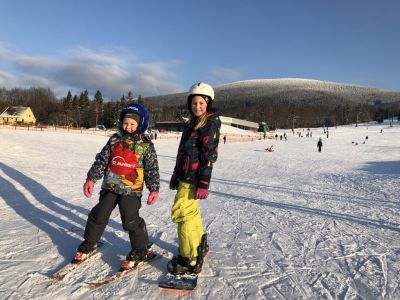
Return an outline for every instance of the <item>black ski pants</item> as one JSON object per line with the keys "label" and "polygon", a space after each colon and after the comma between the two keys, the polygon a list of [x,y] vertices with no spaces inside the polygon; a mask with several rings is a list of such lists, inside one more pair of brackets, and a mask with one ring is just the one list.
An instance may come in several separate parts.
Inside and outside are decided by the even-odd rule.
{"label": "black ski pants", "polygon": [[103,189],[100,193],[99,203],[93,207],[89,214],[84,235],[85,240],[93,244],[97,243],[100,239],[108,223],[111,214],[115,207],[118,205],[122,221],[123,229],[129,232],[129,236],[132,249],[141,249],[146,248],[147,244],[149,243],[147,230],[145,222],[139,215],[139,210],[141,207],[141,194],[139,197],[135,192],[131,195],[119,195]]}

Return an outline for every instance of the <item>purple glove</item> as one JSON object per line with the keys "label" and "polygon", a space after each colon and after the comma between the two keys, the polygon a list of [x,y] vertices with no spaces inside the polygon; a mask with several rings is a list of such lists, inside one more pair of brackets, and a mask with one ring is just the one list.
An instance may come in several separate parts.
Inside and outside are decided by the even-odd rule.
{"label": "purple glove", "polygon": [[201,188],[197,188],[195,194],[195,198],[198,199],[204,200],[205,199],[208,197],[208,190],[206,189]]}
{"label": "purple glove", "polygon": [[147,203],[148,205],[152,205],[156,203],[159,197],[159,193],[154,191],[152,193],[151,191],[148,197]]}
{"label": "purple glove", "polygon": [[87,179],[83,187],[83,192],[86,197],[89,198],[92,196],[94,189],[94,182],[91,180]]}

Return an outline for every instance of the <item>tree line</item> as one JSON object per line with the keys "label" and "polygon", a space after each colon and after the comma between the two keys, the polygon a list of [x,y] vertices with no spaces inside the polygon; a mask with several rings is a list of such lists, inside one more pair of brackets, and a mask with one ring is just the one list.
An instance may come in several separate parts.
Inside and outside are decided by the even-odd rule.
{"label": "tree line", "polygon": [[85,127],[87,128],[96,126],[98,124],[102,124],[109,128],[117,127],[119,118],[120,108],[125,104],[133,101],[133,95],[130,91],[127,96],[123,95],[119,100],[105,101],[100,91],[97,91],[91,100],[88,91],[86,90],[74,95],[69,91],[65,97],[58,99],[50,89],[38,88],[32,88],[26,89],[18,88],[10,89],[0,88],[0,111],[2,112],[7,106],[23,106],[31,108],[39,124],[78,127],[76,128]]}
{"label": "tree line", "polygon": [[[219,113],[225,116],[248,120],[256,122],[266,122],[271,128],[283,128],[306,127],[333,126],[377,120],[400,116],[400,93],[383,94],[376,91],[370,91],[364,96],[359,93],[352,94],[345,90],[335,93],[317,90],[304,90],[300,89],[276,90],[272,93],[266,93],[260,90],[252,89],[250,95],[248,92],[216,89],[216,99],[214,106]],[[82,127],[87,128],[102,124],[109,128],[118,128],[120,110],[123,105],[135,101],[145,106],[149,112],[151,124],[161,121],[175,121],[188,116],[188,112],[185,93],[143,98],[139,95],[135,100],[132,91],[118,99],[104,100],[101,91],[97,91],[91,99],[87,90],[74,95],[70,92],[59,100],[50,89],[40,88],[32,88],[26,89],[18,88],[10,89],[0,88],[0,113],[8,106],[30,106],[39,124],[50,125]]]}

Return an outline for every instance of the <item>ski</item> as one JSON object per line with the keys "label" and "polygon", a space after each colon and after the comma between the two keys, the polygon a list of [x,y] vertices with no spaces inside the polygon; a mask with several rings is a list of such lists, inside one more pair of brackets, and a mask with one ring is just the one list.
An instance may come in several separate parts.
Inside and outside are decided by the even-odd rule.
{"label": "ski", "polygon": [[158,285],[162,288],[170,289],[183,290],[193,290],[197,287],[198,275],[199,274],[187,274],[177,275],[169,273],[167,273],[161,280]]}
{"label": "ski", "polygon": [[140,263],[132,268],[124,270],[120,270],[113,274],[108,276],[102,280],[97,282],[91,282],[85,284],[92,289],[96,289],[104,286],[116,281],[134,271],[139,269],[146,265],[150,261],[156,258],[157,257],[162,257],[157,254],[158,253],[152,252],[152,254],[144,261]]}
{"label": "ski", "polygon": [[91,258],[92,258],[97,254],[99,253],[99,248],[104,244],[100,242],[99,242],[97,248],[92,252],[88,255],[86,259],[78,262],[74,262],[72,261],[55,273],[52,274],[48,277],[54,280],[59,281],[63,280],[68,274],[76,269],[87,261]]}

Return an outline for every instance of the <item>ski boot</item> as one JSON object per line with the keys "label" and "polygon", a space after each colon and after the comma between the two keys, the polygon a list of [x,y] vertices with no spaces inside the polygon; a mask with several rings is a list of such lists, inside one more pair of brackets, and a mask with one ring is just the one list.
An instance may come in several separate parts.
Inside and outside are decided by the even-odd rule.
{"label": "ski boot", "polygon": [[72,261],[72,263],[79,263],[87,259],[90,254],[97,249],[97,243],[93,244],[85,240],[79,245],[79,246],[75,255]]}
{"label": "ski boot", "polygon": [[176,256],[175,256],[168,262],[167,267],[169,273],[176,275],[189,274],[194,273],[194,267],[196,264],[196,260],[191,261],[187,258],[180,255]]}
{"label": "ski boot", "polygon": [[195,273],[197,274],[201,272],[204,260],[204,258],[207,254],[209,251],[209,246],[207,242],[207,234],[203,234],[202,238],[201,239],[200,245],[199,245],[197,250],[198,254],[195,265],[193,267],[193,273]]}
{"label": "ski boot", "polygon": [[120,268],[120,271],[128,270],[136,267],[143,262],[147,261],[149,257],[151,257],[153,253],[152,249],[151,248],[151,243],[147,248],[135,249],[131,250],[129,254],[127,255],[126,259],[122,264]]}
{"label": "ski boot", "polygon": [[168,271],[172,274],[178,275],[187,274],[197,274],[201,272],[203,263],[203,259],[209,251],[209,247],[207,243],[207,234],[203,234],[200,244],[197,249],[198,251],[198,256],[193,259],[186,258],[180,255],[174,256],[171,260],[167,265]]}
{"label": "ski boot", "polygon": [[198,252],[201,253],[203,258],[206,256],[209,251],[209,246],[207,242],[207,234],[205,233],[204,235],[203,233],[200,244],[198,248]]}

